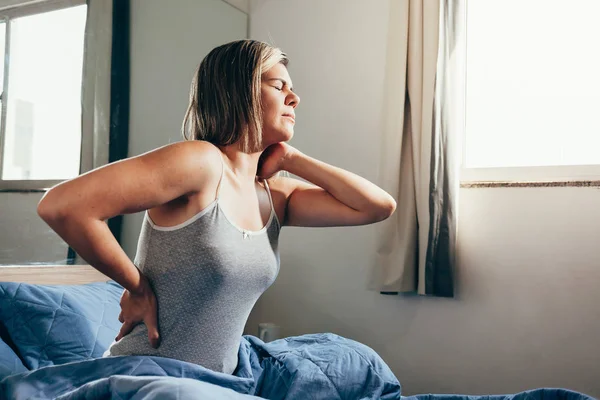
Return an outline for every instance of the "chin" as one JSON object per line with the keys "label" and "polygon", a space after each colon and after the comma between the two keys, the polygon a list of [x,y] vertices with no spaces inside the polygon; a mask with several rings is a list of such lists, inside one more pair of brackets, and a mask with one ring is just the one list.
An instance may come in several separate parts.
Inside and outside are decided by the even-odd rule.
{"label": "chin", "polygon": [[294,131],[285,131],[281,132],[281,131],[275,134],[269,135],[269,138],[263,137],[263,142],[268,142],[266,143],[272,144],[282,142],[286,142],[290,140],[291,140],[294,135]]}
{"label": "chin", "polygon": [[294,132],[292,131],[290,132],[286,135],[284,140],[281,140],[286,142],[292,139],[294,135]]}
{"label": "chin", "polygon": [[286,141],[291,139],[294,135],[294,128],[292,127],[287,127],[289,128],[285,129],[281,132],[283,137],[284,136],[286,137]]}

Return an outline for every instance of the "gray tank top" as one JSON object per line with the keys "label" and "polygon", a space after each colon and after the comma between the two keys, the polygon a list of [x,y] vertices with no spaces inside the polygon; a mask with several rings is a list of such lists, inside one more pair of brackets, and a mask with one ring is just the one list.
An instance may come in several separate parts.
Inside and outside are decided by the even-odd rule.
{"label": "gray tank top", "polygon": [[215,200],[203,210],[183,223],[172,227],[162,227],[155,225],[146,211],[143,221],[134,263],[149,280],[154,288],[158,304],[158,321],[161,343],[157,350],[150,346],[145,324],[138,325],[118,342],[114,342],[106,352],[105,356],[134,355],[146,355],[166,357],[201,365],[215,371],[232,374],[237,366],[239,345],[246,321],[255,303],[263,292],[274,282],[279,270],[278,240],[280,225],[274,210],[272,197],[267,182],[263,180],[271,206],[271,212],[267,223],[260,231],[248,231],[237,226],[228,218],[219,205],[219,193],[223,176],[222,172]]}

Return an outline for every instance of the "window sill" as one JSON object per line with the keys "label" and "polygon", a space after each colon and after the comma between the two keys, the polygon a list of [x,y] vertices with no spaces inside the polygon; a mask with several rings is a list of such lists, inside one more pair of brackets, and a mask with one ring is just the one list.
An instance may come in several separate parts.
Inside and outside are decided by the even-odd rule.
{"label": "window sill", "polygon": [[45,192],[51,188],[63,182],[68,179],[64,179],[60,180],[0,180],[0,192],[17,192],[21,193],[30,192]]}
{"label": "window sill", "polygon": [[533,187],[593,187],[600,188],[600,180],[578,180],[576,181],[523,181],[525,182],[517,181],[514,182],[510,181],[480,181],[460,182],[460,188],[510,188]]}
{"label": "window sill", "polygon": [[461,187],[468,188],[496,187],[596,187],[600,186],[600,165],[573,165],[571,166],[544,166],[477,168],[461,168],[460,175]]}
{"label": "window sill", "polygon": [[0,189],[0,193],[44,193],[49,189]]}

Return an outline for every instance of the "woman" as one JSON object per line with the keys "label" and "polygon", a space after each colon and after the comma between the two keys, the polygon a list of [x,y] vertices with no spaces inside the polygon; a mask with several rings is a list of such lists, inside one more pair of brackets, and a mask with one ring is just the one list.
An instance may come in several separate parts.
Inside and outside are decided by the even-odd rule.
{"label": "woman", "polygon": [[[38,206],[38,213],[73,249],[91,265],[124,287],[119,320],[124,324],[106,355],[156,355],[196,363],[216,371],[232,374],[236,368],[239,345],[246,320],[257,299],[274,281],[279,269],[278,236],[282,226],[326,227],[368,224],[383,220],[394,212],[396,204],[389,194],[363,178],[310,157],[286,143],[293,137],[296,108],[300,103],[287,70],[288,58],[280,50],[258,41],[240,40],[214,48],[202,61],[192,82],[189,105],[183,124],[184,141],[168,145],[149,152],[101,167],[54,187],[45,194]],[[135,259],[132,263],[116,241],[104,221],[114,216],[146,210]],[[278,176],[278,171],[287,171],[307,181]]]}

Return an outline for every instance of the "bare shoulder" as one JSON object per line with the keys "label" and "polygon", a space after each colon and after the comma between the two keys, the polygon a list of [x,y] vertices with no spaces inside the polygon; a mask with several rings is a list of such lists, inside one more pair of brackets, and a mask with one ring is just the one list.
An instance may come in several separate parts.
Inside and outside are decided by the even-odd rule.
{"label": "bare shoulder", "polygon": [[267,180],[270,187],[272,191],[277,192],[283,195],[287,198],[297,189],[311,188],[315,188],[316,186],[312,184],[299,179],[287,176],[273,176]]}
{"label": "bare shoulder", "polygon": [[202,190],[202,184],[214,178],[218,179],[220,177],[222,165],[220,150],[212,144],[204,141],[192,140],[178,142],[166,145],[146,153],[140,156],[150,165],[154,168],[159,168],[165,172],[172,172],[166,176],[185,178],[195,181],[200,185],[195,188],[199,191]]}
{"label": "bare shoulder", "polygon": [[[170,144],[163,146],[142,155],[160,152],[164,153],[166,157],[170,161],[175,163],[205,168],[218,167],[219,173],[221,169],[221,159],[220,150],[214,145],[206,141],[194,140],[187,140]],[[155,159],[162,159],[160,156]]]}
{"label": "bare shoulder", "polygon": [[296,178],[284,176],[275,176],[268,179],[267,180],[271,192],[275,210],[279,219],[283,225],[286,225],[288,221],[288,206],[289,200],[292,194],[295,191],[299,189],[307,189],[316,188],[316,186],[312,184]]}
{"label": "bare shoulder", "polygon": [[295,183],[293,178],[282,176],[274,176],[267,179],[267,181],[271,192],[274,198],[276,196],[286,200],[289,195],[293,191],[295,187]]}

